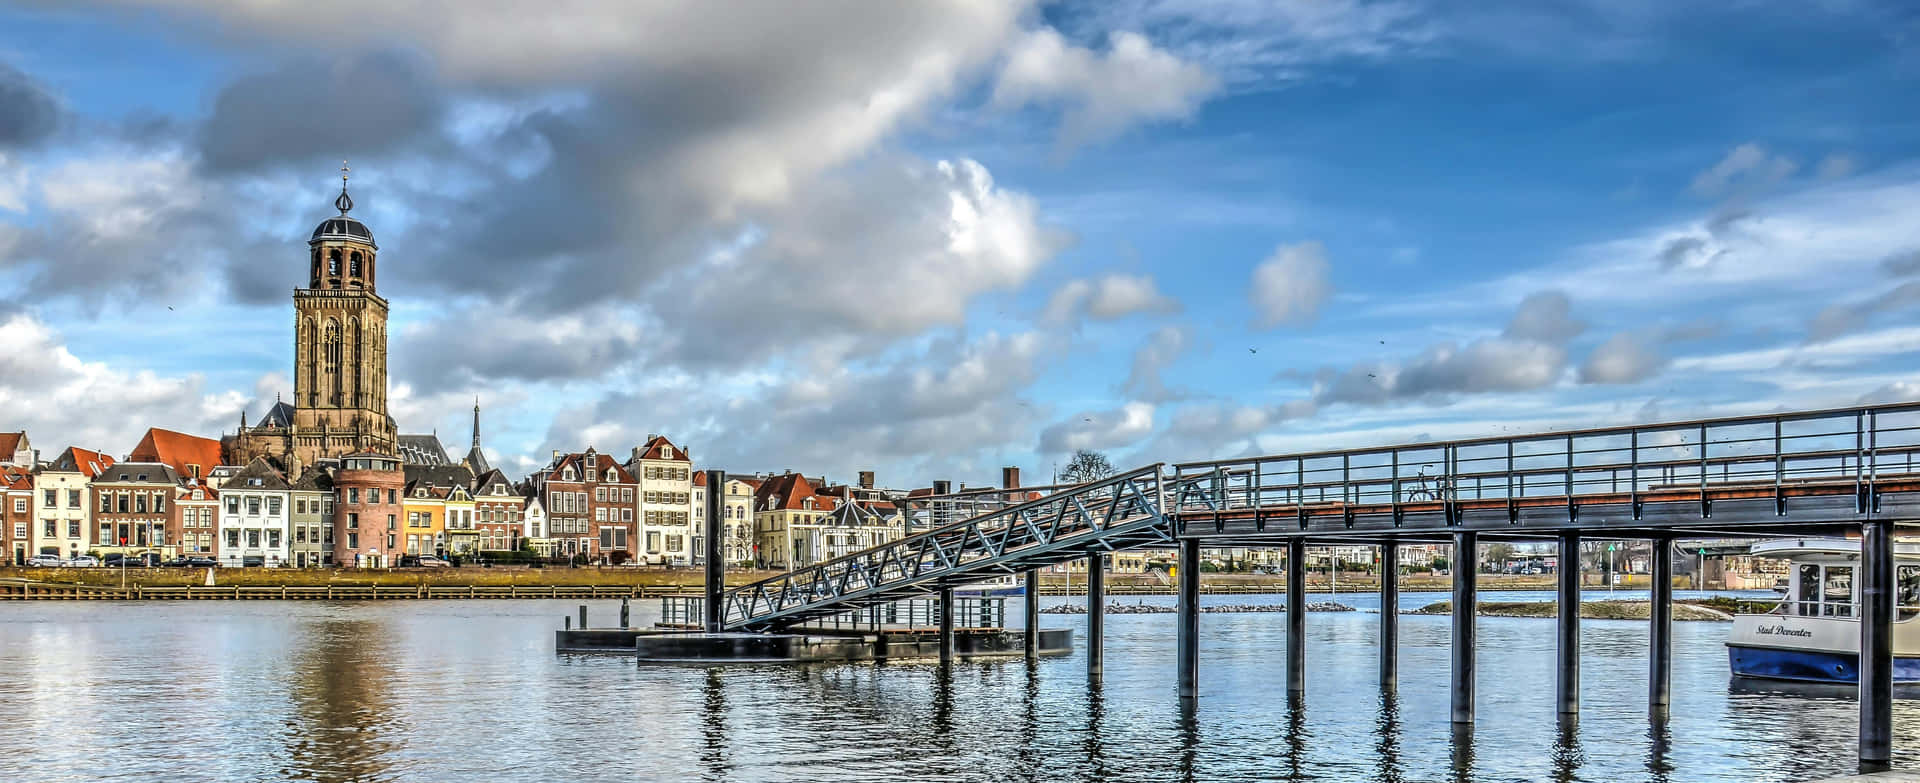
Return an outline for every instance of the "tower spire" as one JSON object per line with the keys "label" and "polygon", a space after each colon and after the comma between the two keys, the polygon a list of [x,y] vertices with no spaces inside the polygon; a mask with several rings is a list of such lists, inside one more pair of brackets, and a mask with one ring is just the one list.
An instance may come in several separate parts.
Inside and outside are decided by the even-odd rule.
{"label": "tower spire", "polygon": [[476,450],[480,449],[480,408],[478,395],[476,395],[473,411],[472,444],[472,449]]}
{"label": "tower spire", "polygon": [[341,216],[346,216],[354,206],[353,202],[347,191],[350,169],[347,161],[343,160],[341,169],[342,191],[335,201],[335,205],[340,211]]}

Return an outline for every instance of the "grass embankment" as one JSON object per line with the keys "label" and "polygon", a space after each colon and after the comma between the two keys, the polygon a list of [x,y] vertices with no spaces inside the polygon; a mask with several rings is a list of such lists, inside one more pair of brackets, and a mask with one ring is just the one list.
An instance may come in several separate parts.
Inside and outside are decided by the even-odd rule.
{"label": "grass embankment", "polygon": [[[1581,617],[1587,619],[1650,620],[1651,604],[1645,601],[1597,601],[1581,603]],[[1477,607],[1478,616],[1540,618],[1557,618],[1558,602],[1480,602]],[[1673,608],[1673,619],[1685,621],[1729,621],[1729,610],[1716,606],[1715,602],[1727,599],[1715,599],[1711,601],[1675,601]],[[1413,610],[1409,614],[1434,615],[1451,614],[1451,601],[1441,601]]]}
{"label": "grass embankment", "polygon": [[[703,572],[697,569],[664,570],[629,568],[566,567],[538,568],[513,567],[422,569],[338,569],[214,568],[214,585],[265,586],[507,586],[511,585],[697,587],[704,583]],[[122,572],[115,568],[34,568],[2,567],[0,579],[22,579],[41,582],[119,587]],[[128,587],[205,586],[207,569],[130,568],[125,571]],[[774,575],[772,571],[728,571],[728,584],[742,584]]]}

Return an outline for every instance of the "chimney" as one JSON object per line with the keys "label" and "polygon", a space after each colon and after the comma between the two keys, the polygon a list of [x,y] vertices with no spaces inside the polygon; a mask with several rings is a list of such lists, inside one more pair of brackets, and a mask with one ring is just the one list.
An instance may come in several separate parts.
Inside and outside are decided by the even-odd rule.
{"label": "chimney", "polygon": [[948,480],[935,480],[932,485],[932,495],[945,495],[951,493],[951,482]]}
{"label": "chimney", "polygon": [[869,490],[873,489],[875,485],[875,471],[858,471],[858,483],[861,488]]}
{"label": "chimney", "polygon": [[631,450],[631,461],[636,462],[640,461],[644,453],[643,448],[636,446]]}
{"label": "chimney", "polygon": [[1020,487],[1020,469],[1015,466],[1007,466],[1002,468],[1002,489],[1014,489]]}
{"label": "chimney", "polygon": [[562,454],[560,450],[556,449],[552,451],[552,457],[554,462],[557,463],[561,458]]}
{"label": "chimney", "polygon": [[646,437],[646,443],[650,444],[656,439],[660,437],[657,433],[648,433]]}

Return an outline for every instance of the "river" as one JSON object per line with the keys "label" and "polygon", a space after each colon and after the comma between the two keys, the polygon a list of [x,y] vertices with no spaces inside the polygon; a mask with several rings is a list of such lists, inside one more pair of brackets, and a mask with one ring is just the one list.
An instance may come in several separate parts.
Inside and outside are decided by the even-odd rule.
{"label": "river", "polygon": [[[1308,693],[1297,705],[1285,693],[1283,614],[1202,615],[1200,706],[1184,714],[1174,693],[1173,614],[1109,616],[1105,683],[1089,686],[1083,656],[987,663],[728,667],[641,666],[624,657],[555,655],[552,632],[578,602],[453,600],[361,602],[33,602],[1,607],[0,774],[10,780],[600,781],[607,780],[845,781],[936,780],[1576,780],[1795,781],[1854,771],[1856,706],[1846,692],[1730,688],[1721,623],[1675,623],[1673,718],[1662,730],[1651,730],[1646,715],[1646,625],[1632,620],[1583,622],[1582,716],[1575,732],[1562,733],[1554,721],[1552,620],[1480,618],[1478,724],[1457,737],[1448,721],[1448,617],[1403,616],[1400,689],[1384,700],[1375,684],[1377,613],[1314,613],[1308,619]],[[1896,767],[1920,765],[1920,701],[1895,702]],[[1203,596],[1205,604],[1279,603],[1280,596]],[[595,625],[614,619],[617,601],[589,603]],[[1551,594],[1487,592],[1482,601],[1543,599]],[[1404,609],[1447,598],[1439,592],[1402,595]],[[1046,615],[1043,625],[1080,628],[1082,617]],[[1378,607],[1373,594],[1339,595],[1357,608]],[[649,622],[658,613],[651,601],[635,603],[636,621]],[[1170,604],[1170,596],[1118,599]]]}

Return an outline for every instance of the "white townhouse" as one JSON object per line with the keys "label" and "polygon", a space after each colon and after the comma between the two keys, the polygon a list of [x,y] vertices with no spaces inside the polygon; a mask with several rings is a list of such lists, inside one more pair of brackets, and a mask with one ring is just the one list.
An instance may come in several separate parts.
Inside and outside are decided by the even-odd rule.
{"label": "white townhouse", "polygon": [[226,479],[219,491],[220,502],[217,553],[221,565],[226,567],[259,566],[277,567],[292,564],[291,516],[292,488],[283,475],[263,459],[257,457],[243,469]]}
{"label": "white townhouse", "polygon": [[635,556],[640,562],[656,565],[685,566],[693,564],[692,463],[686,452],[661,435],[649,434],[646,444],[633,450],[633,458],[625,465],[638,484],[636,502],[640,542]]}

